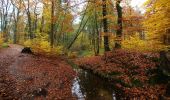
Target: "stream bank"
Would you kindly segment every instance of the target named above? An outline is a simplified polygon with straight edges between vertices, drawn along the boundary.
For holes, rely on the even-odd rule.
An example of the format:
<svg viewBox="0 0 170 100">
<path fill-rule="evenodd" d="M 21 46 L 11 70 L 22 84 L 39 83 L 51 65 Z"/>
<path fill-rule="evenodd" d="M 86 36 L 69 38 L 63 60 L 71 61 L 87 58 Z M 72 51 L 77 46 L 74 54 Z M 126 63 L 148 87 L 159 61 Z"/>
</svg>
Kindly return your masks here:
<svg viewBox="0 0 170 100">
<path fill-rule="evenodd" d="M 85 69 L 91 70 L 94 73 L 98 75 L 107 79 L 112 80 L 112 81 L 116 86 L 117 87 L 122 90 L 124 95 L 126 99 L 141 99 L 158 100 L 162 98 L 162 97 L 165 93 L 167 85 L 168 78 L 158 74 L 158 70 L 159 54 L 155 53 L 144 53 L 136 52 L 121 50 L 113 50 L 115 51 L 108 52 L 104 55 L 102 56 L 98 56 L 82 58 L 77 59 L 74 61 L 80 68 Z"/>
<path fill-rule="evenodd" d="M 71 65 L 75 72 L 76 70 L 77 74 L 73 81 L 72 86 L 72 92 L 73 96 L 77 97 L 78 100 L 119 100 L 119 98 L 124 97 L 123 94 L 119 88 L 117 88 L 113 82 L 113 81 L 106 79 L 108 78 L 102 77 L 98 74 L 92 72 L 94 71 L 88 69 L 84 69 L 80 67 L 75 64 L 73 59 L 67 59 L 67 63 Z"/>
<path fill-rule="evenodd" d="M 60 99 L 65 100 L 113 100 L 125 99 L 142 99 L 156 100 L 160 99 L 160 96 L 164 94 L 168 83 L 165 83 L 166 77 L 161 77 L 159 81 L 160 83 L 154 83 L 159 80 L 151 77 L 154 76 L 157 69 L 157 63 L 159 56 L 156 54 L 150 54 L 148 53 L 144 54 L 133 52 L 121 51 L 123 50 L 109 52 L 103 56 L 98 56 L 86 58 L 82 58 L 74 60 L 74 64 L 64 60 L 67 60 L 65 59 L 49 57 L 46 57 L 42 55 L 35 55 L 21 54 L 22 47 L 18 45 L 10 45 L 10 47 L 0 50 L 0 99 L 18 99 L 29 100 L 27 99 L 41 100 L 45 98 L 48 100 Z M 81 68 L 77 68 L 76 64 L 77 65 Z M 71 64 L 73 68 L 70 67 Z"/>
</svg>

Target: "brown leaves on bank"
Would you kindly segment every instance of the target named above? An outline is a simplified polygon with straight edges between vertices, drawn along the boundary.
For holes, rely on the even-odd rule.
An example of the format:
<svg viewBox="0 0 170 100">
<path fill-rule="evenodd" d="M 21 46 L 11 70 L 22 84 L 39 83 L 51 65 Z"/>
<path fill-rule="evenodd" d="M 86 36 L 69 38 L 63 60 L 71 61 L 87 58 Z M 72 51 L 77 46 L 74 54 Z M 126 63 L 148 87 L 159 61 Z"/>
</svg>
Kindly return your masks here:
<svg viewBox="0 0 170 100">
<path fill-rule="evenodd" d="M 119 83 L 114 83 L 112 84 L 116 84 L 117 87 L 122 89 L 124 92 L 126 97 L 124 98 L 135 99 L 151 99 L 155 100 L 159 99 L 160 96 L 164 94 L 166 86 L 166 84 L 159 84 L 153 85 L 149 84 L 150 78 L 155 75 L 153 74 L 149 74 L 148 75 L 149 71 L 157 69 L 157 63 L 156 61 L 159 57 L 160 56 L 156 53 L 143 53 L 128 51 L 127 51 L 119 49 L 109 52 L 105 53 L 105 55 L 86 58 L 77 59 L 75 62 L 81 67 L 85 69 L 89 69 L 93 71 L 93 72 L 105 77 L 106 77 L 115 81 Z"/>
</svg>

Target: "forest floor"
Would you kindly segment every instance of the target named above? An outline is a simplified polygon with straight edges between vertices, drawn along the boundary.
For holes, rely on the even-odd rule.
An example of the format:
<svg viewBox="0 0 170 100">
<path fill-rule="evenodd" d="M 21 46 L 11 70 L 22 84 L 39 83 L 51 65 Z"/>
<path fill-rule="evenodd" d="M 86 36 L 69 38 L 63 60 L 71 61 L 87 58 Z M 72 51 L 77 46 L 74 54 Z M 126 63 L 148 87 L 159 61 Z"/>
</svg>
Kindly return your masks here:
<svg viewBox="0 0 170 100">
<path fill-rule="evenodd" d="M 72 82 L 71 82 L 74 78 L 76 74 L 73 70 L 65 61 L 60 58 L 51 58 L 40 56 L 25 54 L 20 53 L 23 47 L 18 45 L 9 45 L 9 47 L 8 48 L 4 48 L 0 50 L 0 100 L 2 99 L 7 100 L 16 99 L 16 100 L 20 99 L 27 100 L 32 99 L 41 100 L 45 98 L 49 100 L 58 99 L 56 100 L 62 99 L 69 100 L 76 99 L 76 98 L 72 96 L 71 89 Z"/>
<path fill-rule="evenodd" d="M 144 53 L 138 52 L 125 50 L 121 49 L 117 49 L 119 50 L 114 50 L 106 53 L 102 56 L 87 57 L 76 59 L 74 62 L 80 67 L 84 69 L 90 70 L 98 75 L 102 77 L 107 78 L 115 83 L 116 81 L 116 86 L 122 90 L 124 90 L 123 91 L 125 95 L 125 99 L 132 100 L 158 100 L 165 97 L 161 95 L 165 94 L 167 83 L 166 84 L 166 79 L 165 77 L 158 74 L 158 70 L 159 54 L 157 53 L 148 53 L 150 52 Z"/>
<path fill-rule="evenodd" d="M 65 58 L 61 57 L 49 57 L 41 55 L 29 54 L 20 53 L 23 47 L 19 45 L 12 45 L 14 44 L 8 46 L 10 47 L 0 49 L 0 100 L 12 100 L 10 99 L 16 100 L 20 99 L 25 100 L 42 100 L 46 98 L 48 100 L 75 100 L 78 98 L 73 97 L 71 89 L 72 87 L 72 80 L 76 77 L 76 73 L 73 69 L 68 63 Z M 167 87 L 166 78 L 161 76 L 157 74 L 158 70 L 159 54 L 157 53 L 144 53 L 129 51 L 121 49 L 115 50 L 106 53 L 102 56 L 86 57 L 73 59 L 74 63 L 80 67 L 84 69 L 90 70 L 94 73 L 109 80 L 124 92 L 125 98 L 123 99 L 146 100 L 159 100 L 165 93 Z"/>
</svg>

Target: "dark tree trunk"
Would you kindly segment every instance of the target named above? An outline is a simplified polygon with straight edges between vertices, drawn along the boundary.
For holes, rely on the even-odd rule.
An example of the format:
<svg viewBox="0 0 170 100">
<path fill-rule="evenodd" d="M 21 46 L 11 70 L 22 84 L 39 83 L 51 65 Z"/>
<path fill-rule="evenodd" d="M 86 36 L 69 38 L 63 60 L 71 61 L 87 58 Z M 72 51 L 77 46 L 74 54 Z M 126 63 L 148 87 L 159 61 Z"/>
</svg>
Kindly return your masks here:
<svg viewBox="0 0 170 100">
<path fill-rule="evenodd" d="M 170 51 L 166 52 L 165 51 L 161 51 L 160 54 L 160 68 L 162 72 L 164 75 L 163 77 L 167 76 L 165 77 L 168 79 L 163 79 L 168 81 L 168 83 L 166 88 L 165 97 L 169 97 L 166 99 L 169 100 L 168 98 L 170 98 Z"/>
<path fill-rule="evenodd" d="M 28 6 L 27 10 L 28 24 L 28 28 L 29 38 L 32 39 L 33 39 L 32 25 L 32 22 L 30 10 L 30 1 L 28 0 Z"/>
<path fill-rule="evenodd" d="M 54 0 L 52 0 L 51 4 L 52 2 L 51 11 L 51 27 L 50 40 L 50 44 L 53 49 L 54 43 L 54 24 L 55 26 L 54 19 L 54 11 L 55 7 L 54 4 L 55 6 L 54 2 L 55 4 Z"/>
<path fill-rule="evenodd" d="M 118 22 L 116 23 L 118 23 L 118 27 L 119 27 L 116 33 L 115 47 L 116 48 L 121 48 L 121 44 L 122 32 L 122 28 L 123 30 L 122 25 L 122 7 L 120 5 L 121 0 L 117 0 L 116 2 L 116 6 L 118 18 Z"/>
<path fill-rule="evenodd" d="M 15 23 L 14 34 L 14 38 L 13 43 L 16 44 L 17 42 L 17 23 Z"/>
<path fill-rule="evenodd" d="M 97 20 L 97 16 L 96 9 L 95 10 L 95 23 L 97 36 L 96 42 L 97 48 L 96 46 L 97 50 L 95 55 L 98 55 L 100 51 L 99 48 L 100 50 L 100 41 L 99 37 L 100 37 L 98 26 Z"/>
<path fill-rule="evenodd" d="M 38 15 L 36 13 L 35 17 L 34 28 L 34 34 L 38 33 L 37 32 L 37 28 L 38 18 L 37 17 Z"/>
<path fill-rule="evenodd" d="M 42 15 L 41 24 L 40 31 L 42 34 L 44 27 L 44 16 Z"/>
<path fill-rule="evenodd" d="M 28 12 L 28 25 L 29 29 L 28 30 L 30 39 L 34 39 L 33 38 L 32 25 L 31 26 L 32 22 L 30 12 Z"/>
<path fill-rule="evenodd" d="M 162 70 L 164 72 L 169 75 L 170 75 L 170 51 L 166 52 L 165 51 L 161 51 L 160 54 L 160 66 L 162 67 L 160 67 Z"/>
<path fill-rule="evenodd" d="M 13 43 L 15 44 L 18 43 L 17 37 L 19 36 L 17 36 L 18 28 L 17 30 L 18 27 L 19 15 L 20 12 L 18 8 L 17 11 L 18 9 L 17 14 L 17 15 L 14 21 L 15 22 L 14 31 L 14 39 Z"/>
<path fill-rule="evenodd" d="M 107 33 L 108 35 L 108 27 L 107 18 L 105 18 L 107 14 L 107 11 L 106 0 L 102 0 L 103 2 L 103 18 L 104 16 L 103 21 L 103 27 L 105 35 L 104 36 L 104 47 L 105 51 L 110 51 L 109 44 L 109 39 Z"/>
</svg>

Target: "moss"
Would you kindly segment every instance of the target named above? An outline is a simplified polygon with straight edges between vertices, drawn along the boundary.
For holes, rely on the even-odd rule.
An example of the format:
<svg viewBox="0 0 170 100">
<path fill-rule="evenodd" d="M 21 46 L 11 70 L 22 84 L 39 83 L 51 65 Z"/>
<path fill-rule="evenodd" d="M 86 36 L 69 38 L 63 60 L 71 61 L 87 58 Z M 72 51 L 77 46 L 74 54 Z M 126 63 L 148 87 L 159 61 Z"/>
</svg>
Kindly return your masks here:
<svg viewBox="0 0 170 100">
<path fill-rule="evenodd" d="M 3 43 L 2 46 L 2 48 L 8 48 L 10 46 L 6 43 Z"/>
<path fill-rule="evenodd" d="M 121 72 L 112 72 L 107 75 L 111 76 L 118 76 L 122 74 Z"/>
<path fill-rule="evenodd" d="M 70 60 L 66 60 L 66 61 L 72 68 L 77 69 L 78 67 L 74 62 Z"/>
<path fill-rule="evenodd" d="M 94 55 L 94 52 L 92 51 L 86 50 L 82 50 L 78 53 L 80 57 L 86 56 L 90 56 Z"/>
<path fill-rule="evenodd" d="M 129 82 L 129 84 L 125 82 L 124 81 L 119 79 L 118 83 L 119 82 L 121 85 L 122 83 L 122 86 L 131 88 L 132 86 Z"/>
<path fill-rule="evenodd" d="M 143 83 L 138 79 L 133 79 L 131 80 L 132 86 L 137 87 L 142 87 L 143 85 Z"/>
<path fill-rule="evenodd" d="M 85 57 L 94 56 L 95 54 L 93 50 L 80 50 L 78 53 L 79 56 L 81 57 Z M 100 50 L 99 55 L 103 55 L 104 53 L 104 48 L 100 48 L 99 52 Z"/>
</svg>

